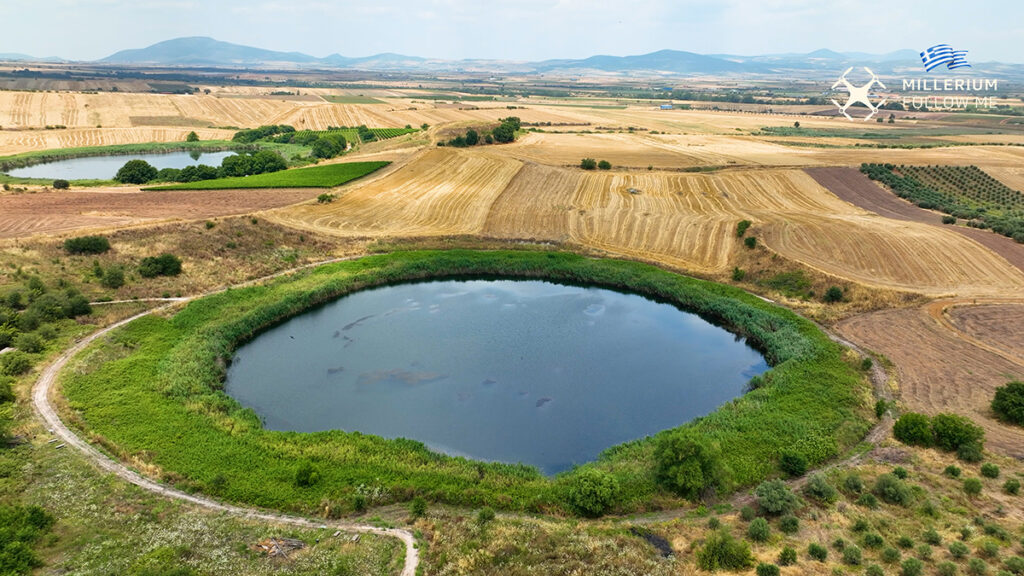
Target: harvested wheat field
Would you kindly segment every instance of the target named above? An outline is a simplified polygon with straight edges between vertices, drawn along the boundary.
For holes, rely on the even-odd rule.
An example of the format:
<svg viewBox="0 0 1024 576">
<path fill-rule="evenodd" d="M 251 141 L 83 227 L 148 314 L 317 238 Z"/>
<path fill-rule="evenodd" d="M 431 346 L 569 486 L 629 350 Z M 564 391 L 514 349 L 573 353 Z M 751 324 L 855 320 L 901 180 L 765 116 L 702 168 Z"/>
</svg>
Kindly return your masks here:
<svg viewBox="0 0 1024 576">
<path fill-rule="evenodd" d="M 112 188 L 65 192 L 54 191 L 24 194 L 0 194 L 0 238 L 26 237 L 38 234 L 53 234 L 82 229 L 113 228 L 169 220 L 188 220 L 242 214 L 289 205 L 315 197 L 319 191 L 304 189 L 142 192 L 135 188 Z"/>
<path fill-rule="evenodd" d="M 1024 378 L 1024 366 L 1009 354 L 983 348 L 967 339 L 942 320 L 949 302 L 939 302 L 925 307 L 881 311 L 854 317 L 840 323 L 836 329 L 842 336 L 867 349 L 884 355 L 894 363 L 898 376 L 900 398 L 909 410 L 928 413 L 953 412 L 969 417 L 986 430 L 986 447 L 1019 458 L 1024 457 L 1024 428 L 1003 425 L 992 417 L 989 407 L 995 388 L 1010 380 Z M 999 341 L 1016 325 L 1006 323 L 987 306 L 977 313 L 969 302 L 963 302 L 953 312 L 981 342 Z M 1024 351 L 1015 345 L 1003 342 L 1003 346 L 1011 346 L 1017 358 L 1024 355 Z M 1020 305 L 1016 304 L 1014 313 L 1020 315 Z"/>
<path fill-rule="evenodd" d="M 296 206 L 273 212 L 271 217 L 280 223 L 342 236 L 382 236 L 387 237 L 474 234 L 506 238 L 569 241 L 614 253 L 664 263 L 696 271 L 720 273 L 731 266 L 730 255 L 736 246 L 735 225 L 742 218 L 755 222 L 755 232 L 772 250 L 825 272 L 871 286 L 916 291 L 934 295 L 987 295 L 1024 288 L 1024 273 L 980 244 L 944 228 L 883 218 L 840 200 L 799 169 L 728 170 L 709 174 L 668 173 L 659 171 L 594 173 L 515 160 L 494 153 L 443 148 L 424 151 L 403 166 L 365 182 L 355 183 L 333 204 Z"/>
<path fill-rule="evenodd" d="M 414 160 L 383 176 L 371 179 L 350 188 L 335 202 L 325 205 L 304 205 L 272 213 L 271 218 L 282 224 L 347 236 L 420 236 L 476 233 L 483 227 L 491 202 L 502 192 L 521 166 L 518 161 L 501 157 L 437 149 L 425 151 Z"/>
<path fill-rule="evenodd" d="M 67 148 L 160 142 L 183 142 L 189 132 L 194 131 L 203 140 L 231 139 L 235 131 L 196 128 L 153 127 L 116 128 L 79 128 L 63 130 L 8 130 L 0 131 L 0 155 L 11 155 L 31 151 L 61 148 Z"/>
</svg>

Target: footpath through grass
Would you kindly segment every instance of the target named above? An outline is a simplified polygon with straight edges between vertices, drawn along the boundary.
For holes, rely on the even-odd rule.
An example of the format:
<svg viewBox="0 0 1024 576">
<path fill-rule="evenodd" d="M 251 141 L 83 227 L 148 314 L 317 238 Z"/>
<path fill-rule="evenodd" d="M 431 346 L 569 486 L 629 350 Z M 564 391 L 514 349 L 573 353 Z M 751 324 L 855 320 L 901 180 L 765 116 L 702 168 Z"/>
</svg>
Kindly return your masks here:
<svg viewBox="0 0 1024 576">
<path fill-rule="evenodd" d="M 339 431 L 301 433 L 264 430 L 256 414 L 222 392 L 227 365 L 238 347 L 281 321 L 349 293 L 370 286 L 435 277 L 485 277 L 535 278 L 623 289 L 671 302 L 747 337 L 761 349 L 772 366 L 760 387 L 685 426 L 717 443 L 736 486 L 748 486 L 776 473 L 782 452 L 798 453 L 814 465 L 836 456 L 860 441 L 868 428 L 868 390 L 860 374 L 843 359 L 842 350 L 809 321 L 737 289 L 669 273 L 648 265 L 622 261 L 589 259 L 569 253 L 517 251 L 458 251 L 402 252 L 327 265 L 260 286 L 232 290 L 192 302 L 172 318 L 149 316 L 122 328 L 78 355 L 60 378 L 76 423 L 116 454 L 186 489 L 198 490 L 232 501 L 286 510 L 339 515 L 418 496 L 454 504 L 557 513 L 569 511 L 569 489 L 582 472 L 595 468 L 613 476 L 619 484 L 610 509 L 617 512 L 648 510 L 681 502 L 657 484 L 654 456 L 655 435 L 608 449 L 597 461 L 551 479 L 524 465 L 479 462 L 430 452 L 421 442 Z"/>
<path fill-rule="evenodd" d="M 389 164 L 383 161 L 355 162 L 333 164 L 288 170 L 242 177 L 225 178 L 144 188 L 143 190 L 209 190 L 232 189 L 289 188 L 332 188 L 369 174 Z"/>
</svg>

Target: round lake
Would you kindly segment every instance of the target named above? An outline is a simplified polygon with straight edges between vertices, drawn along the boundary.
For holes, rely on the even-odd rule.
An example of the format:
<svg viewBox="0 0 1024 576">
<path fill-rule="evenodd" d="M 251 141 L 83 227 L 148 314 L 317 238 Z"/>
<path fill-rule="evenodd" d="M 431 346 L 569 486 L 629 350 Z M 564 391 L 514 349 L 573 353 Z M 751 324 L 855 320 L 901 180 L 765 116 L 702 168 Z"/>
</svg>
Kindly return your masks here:
<svg viewBox="0 0 1024 576">
<path fill-rule="evenodd" d="M 266 332 L 238 350 L 227 375 L 226 392 L 261 416 L 267 429 L 308 432 L 335 429 L 419 440 L 436 451 L 477 459 L 534 465 L 549 475 L 596 458 L 603 449 L 685 423 L 742 394 L 749 379 L 768 368 L 762 356 L 741 339 L 695 315 L 637 295 L 537 281 L 475 280 L 406 284 L 361 291 L 294 318 Z"/>
<path fill-rule="evenodd" d="M 8 172 L 8 176 L 20 178 L 37 178 L 73 180 L 80 179 L 93 179 L 104 180 L 113 179 L 119 169 L 129 160 L 143 159 L 158 169 L 171 168 L 181 169 L 190 166 L 202 164 L 218 167 L 224 158 L 237 153 L 230 151 L 201 153 L 193 152 L 178 152 L 158 154 L 121 155 L 74 158 L 14 169 Z"/>
</svg>

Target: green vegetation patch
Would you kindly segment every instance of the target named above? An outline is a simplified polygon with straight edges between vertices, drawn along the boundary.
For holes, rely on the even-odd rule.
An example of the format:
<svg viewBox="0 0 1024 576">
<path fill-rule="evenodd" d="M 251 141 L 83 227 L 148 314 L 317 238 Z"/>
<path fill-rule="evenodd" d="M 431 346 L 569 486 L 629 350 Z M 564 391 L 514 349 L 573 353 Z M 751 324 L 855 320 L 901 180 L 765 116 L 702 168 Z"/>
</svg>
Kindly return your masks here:
<svg viewBox="0 0 1024 576">
<path fill-rule="evenodd" d="M 117 455 L 136 458 L 161 468 L 163 479 L 228 500 L 288 510 L 344 513 L 421 496 L 433 501 L 516 510 L 604 512 L 648 509 L 674 495 L 658 483 L 653 449 L 663 433 L 608 449 L 597 461 L 550 479 L 528 466 L 474 461 L 431 452 L 421 442 L 340 431 L 301 433 L 264 430 L 256 414 L 222 392 L 227 366 L 238 347 L 281 321 L 351 292 L 373 286 L 434 277 L 499 277 L 543 279 L 627 290 L 673 303 L 743 335 L 760 348 L 772 366 L 761 387 L 682 428 L 721 448 L 721 465 L 732 486 L 752 486 L 775 472 L 781 453 L 798 453 L 814 466 L 857 444 L 869 428 L 865 381 L 841 358 L 843 350 L 806 319 L 734 288 L 676 275 L 640 263 L 590 259 L 567 253 L 516 251 L 477 252 L 457 250 L 391 253 L 327 265 L 255 287 L 235 289 L 195 301 L 171 318 L 149 316 L 131 323 L 91 346 L 62 374 L 62 386 L 77 420 Z"/>
<path fill-rule="evenodd" d="M 329 188 L 338 186 L 371 173 L 389 164 L 389 162 L 375 161 L 373 162 L 357 162 L 333 164 L 281 171 L 250 176 L 216 179 L 146 188 L 143 190 L 200 190 L 278 188 Z"/>
<path fill-rule="evenodd" d="M 358 95 L 324 95 L 323 97 L 326 101 L 337 104 L 384 104 L 385 102 L 375 98 Z"/>
</svg>

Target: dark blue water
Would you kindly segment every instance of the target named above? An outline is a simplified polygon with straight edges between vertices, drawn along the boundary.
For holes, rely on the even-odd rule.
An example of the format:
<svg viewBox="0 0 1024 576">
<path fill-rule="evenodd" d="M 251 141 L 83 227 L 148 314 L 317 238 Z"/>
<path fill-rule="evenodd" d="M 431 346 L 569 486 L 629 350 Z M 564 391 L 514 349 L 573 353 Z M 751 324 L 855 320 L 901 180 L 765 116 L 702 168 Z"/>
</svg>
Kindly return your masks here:
<svg viewBox="0 0 1024 576">
<path fill-rule="evenodd" d="M 287 321 L 239 349 L 227 376 L 226 392 L 262 416 L 268 429 L 306 431 L 337 429 L 419 440 L 438 451 L 484 460 L 531 464 L 550 474 L 593 459 L 605 448 L 685 423 L 740 395 L 750 377 L 768 369 L 761 355 L 732 334 L 693 315 L 643 297 L 594 288 L 571 287 L 538 281 L 440 281 L 379 288 L 351 294 L 329 305 Z"/>
<path fill-rule="evenodd" d="M 7 173 L 12 177 L 29 178 L 64 179 L 68 180 L 83 179 L 112 179 L 123 165 L 130 160 L 143 159 L 158 169 L 169 168 L 181 169 L 193 165 L 204 164 L 217 167 L 225 157 L 236 154 L 231 151 L 201 153 L 191 152 L 177 152 L 161 154 L 123 155 L 75 158 L 14 169 Z"/>
</svg>

